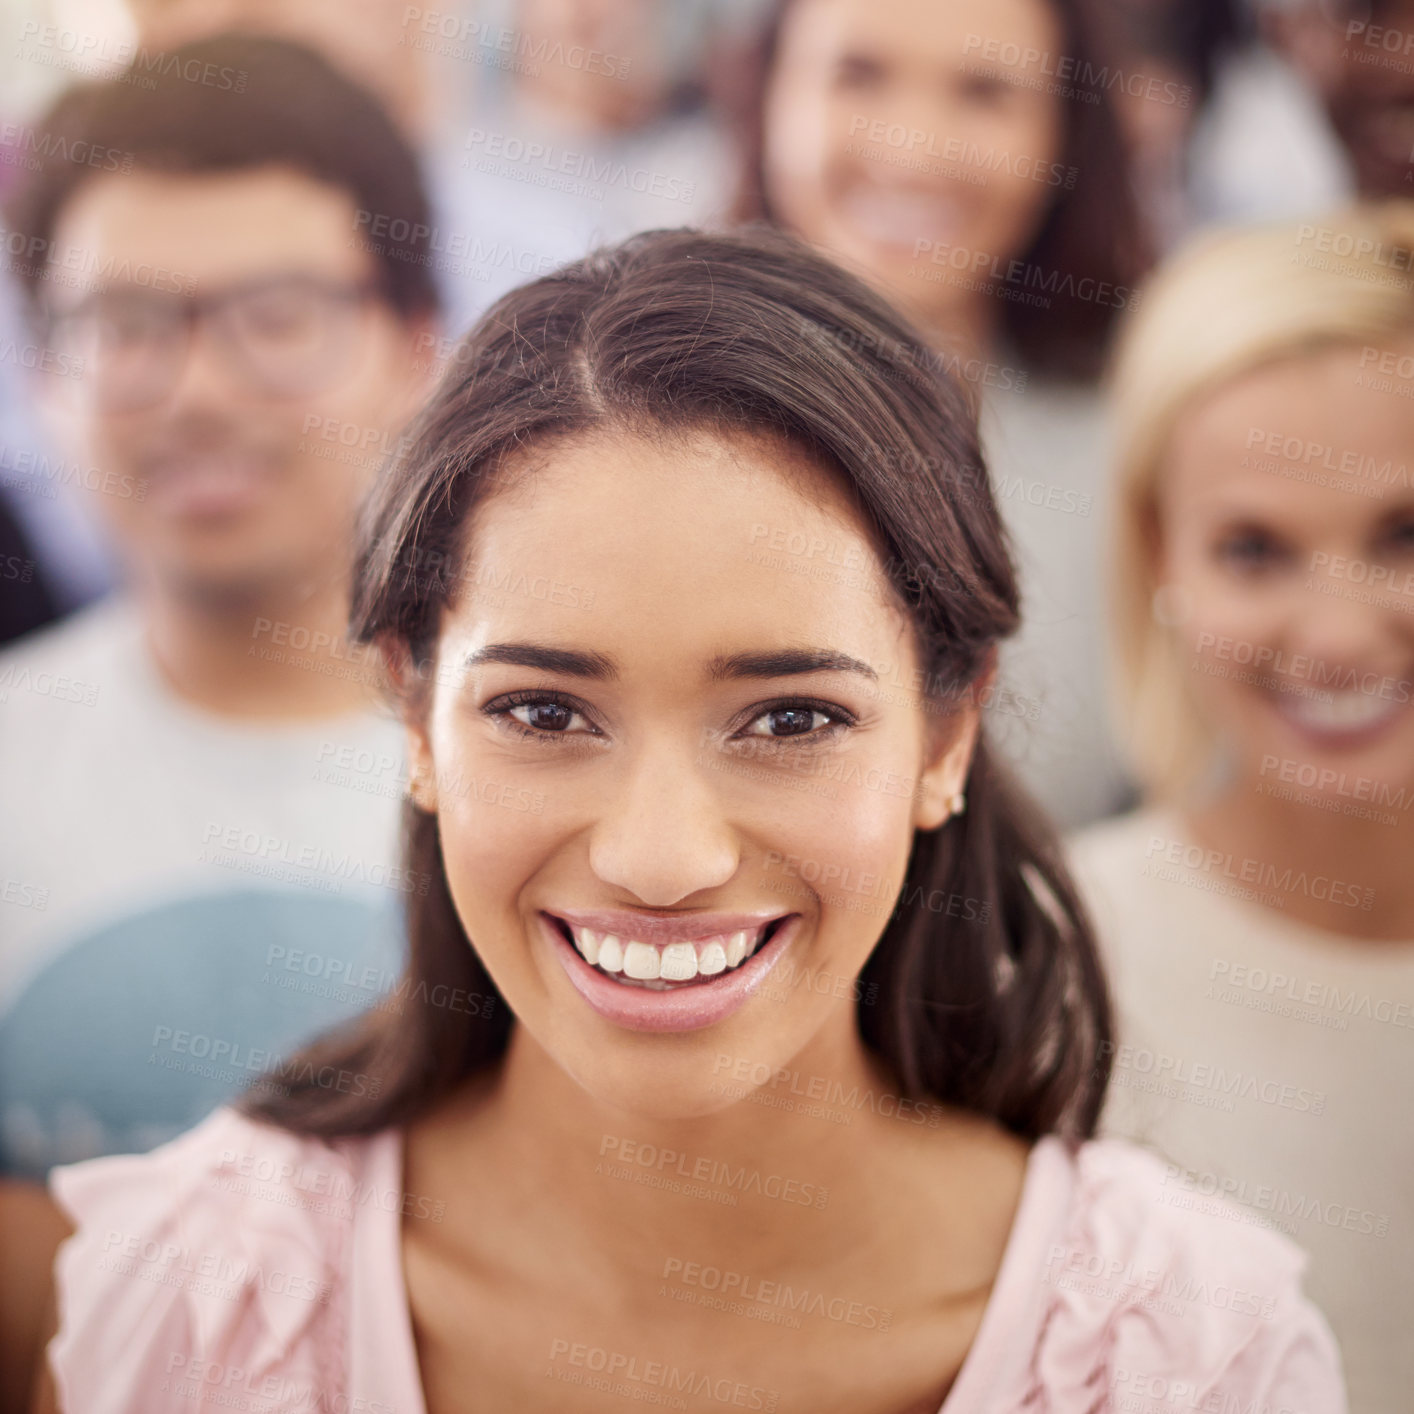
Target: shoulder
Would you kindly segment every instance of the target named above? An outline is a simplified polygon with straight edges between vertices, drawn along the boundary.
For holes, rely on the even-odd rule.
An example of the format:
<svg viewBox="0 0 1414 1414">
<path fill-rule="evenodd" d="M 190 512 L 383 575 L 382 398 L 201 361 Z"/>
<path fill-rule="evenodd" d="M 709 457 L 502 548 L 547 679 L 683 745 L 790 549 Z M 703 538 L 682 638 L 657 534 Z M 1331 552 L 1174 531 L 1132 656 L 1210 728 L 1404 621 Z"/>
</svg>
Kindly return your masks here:
<svg viewBox="0 0 1414 1414">
<path fill-rule="evenodd" d="M 49 1188 L 77 1229 L 59 1251 L 54 1270 L 59 1325 L 48 1354 L 63 1407 L 92 1414 L 122 1414 L 184 1408 L 217 1365 L 234 1372 L 256 1393 L 263 1381 L 337 1390 L 342 1377 L 342 1305 L 357 1187 L 373 1139 L 327 1142 L 273 1128 L 222 1106 L 188 1132 L 146 1154 L 110 1156 L 53 1169 Z"/>
<path fill-rule="evenodd" d="M 1082 1389 L 1102 1374 L 1113 1401 L 1122 1409 L 1183 1390 L 1192 1407 L 1257 1408 L 1301 1414 L 1345 1414 L 1339 1351 L 1325 1319 L 1302 1292 L 1306 1255 L 1286 1237 L 1259 1226 L 1256 1213 L 1193 1191 L 1181 1169 L 1126 1141 L 1098 1138 L 1069 1149 L 1056 1140 L 1049 1148 L 1054 1177 L 1070 1189 L 1065 1215 L 1042 1259 L 1045 1315 L 1034 1369 L 1056 1407 L 1065 1407 L 1065 1393 L 1083 1406 Z"/>
<path fill-rule="evenodd" d="M 1065 837 L 1064 846 L 1068 859 L 1077 872 L 1102 874 L 1120 867 L 1128 868 L 1137 860 L 1143 860 L 1158 840 L 1166 846 L 1175 836 L 1175 822 L 1166 811 L 1151 807 L 1133 811 L 1092 824 Z"/>
<path fill-rule="evenodd" d="M 83 663 L 94 657 L 105 657 L 123 648 L 140 629 L 134 605 L 124 594 L 113 594 L 86 605 L 43 627 L 5 645 L 0 652 L 0 664 L 27 666 L 38 668 L 51 667 L 78 657 Z"/>
<path fill-rule="evenodd" d="M 1183 848 L 1177 820 L 1162 809 L 1145 808 L 1094 824 L 1064 838 L 1065 862 L 1086 904 L 1094 915 L 1102 940 L 1108 944 L 1125 942 L 1136 913 L 1151 925 L 1158 919 L 1154 908 L 1160 899 L 1168 910 L 1193 905 L 1192 891 L 1182 891 L 1185 896 L 1175 899 L 1160 890 L 1155 871 L 1175 844 Z"/>
<path fill-rule="evenodd" d="M 93 706 L 101 698 L 105 684 L 132 654 L 133 643 L 141 635 L 131 604 L 121 596 L 112 596 L 78 610 L 56 622 L 6 645 L 0 653 L 0 704 L 6 716 L 22 712 L 40 722 L 56 716 L 54 702 Z"/>
</svg>

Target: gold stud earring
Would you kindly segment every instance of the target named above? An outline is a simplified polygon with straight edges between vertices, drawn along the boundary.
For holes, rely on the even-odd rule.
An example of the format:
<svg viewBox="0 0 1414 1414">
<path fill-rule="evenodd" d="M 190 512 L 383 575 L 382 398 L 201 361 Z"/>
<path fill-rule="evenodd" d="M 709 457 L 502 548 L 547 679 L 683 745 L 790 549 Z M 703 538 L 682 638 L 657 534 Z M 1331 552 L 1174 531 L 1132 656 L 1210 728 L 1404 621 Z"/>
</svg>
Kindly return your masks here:
<svg viewBox="0 0 1414 1414">
<path fill-rule="evenodd" d="M 435 813 L 435 803 L 429 803 L 426 797 L 430 794 L 428 773 L 420 767 L 415 767 L 409 780 L 406 795 L 417 808 L 427 813 Z"/>
</svg>

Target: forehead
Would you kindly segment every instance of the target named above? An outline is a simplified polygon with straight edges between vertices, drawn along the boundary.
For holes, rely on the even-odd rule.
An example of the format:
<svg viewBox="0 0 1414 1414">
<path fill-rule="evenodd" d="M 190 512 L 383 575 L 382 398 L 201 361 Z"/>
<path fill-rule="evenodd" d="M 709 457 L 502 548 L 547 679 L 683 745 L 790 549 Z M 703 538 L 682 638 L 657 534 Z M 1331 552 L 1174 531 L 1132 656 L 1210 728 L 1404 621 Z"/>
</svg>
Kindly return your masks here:
<svg viewBox="0 0 1414 1414">
<path fill-rule="evenodd" d="M 102 271 L 111 262 L 171 271 L 212 287 L 261 273 L 293 268 L 308 269 L 335 279 L 360 279 L 368 274 L 373 260 L 357 238 L 355 203 L 350 193 L 284 166 L 265 166 L 229 172 L 186 174 L 142 171 L 100 174 L 85 181 L 62 209 L 55 234 L 57 260 L 76 252 L 85 256 L 77 269 Z"/>
<path fill-rule="evenodd" d="M 849 643 L 826 643 L 832 634 L 847 634 L 859 649 L 864 639 L 894 643 L 906 622 L 868 529 L 840 478 L 775 439 L 741 434 L 655 437 L 608 433 L 553 443 L 511 471 L 507 489 L 490 496 L 468 526 L 468 564 L 453 613 L 465 629 L 484 621 L 487 639 L 548 624 L 584 641 L 618 640 L 627 659 L 651 643 L 656 654 L 674 642 L 737 648 L 745 638 L 778 643 L 793 636 L 848 650 Z"/>
<path fill-rule="evenodd" d="M 1395 365 L 1414 348 L 1412 340 L 1403 339 L 1378 346 L 1340 345 L 1289 357 L 1247 372 L 1195 403 L 1180 419 L 1171 438 L 1158 492 L 1171 507 L 1189 504 L 1247 506 L 1314 520 L 1361 519 L 1386 512 L 1398 501 L 1408 501 L 1414 456 L 1414 383 L 1380 374 L 1380 362 L 1393 354 Z M 1379 496 L 1355 488 L 1382 488 Z"/>
<path fill-rule="evenodd" d="M 1003 57 L 1000 47 L 1011 43 L 1053 50 L 1060 42 L 1060 24 L 1048 0 L 950 0 L 944 5 L 935 0 L 799 0 L 789 8 L 782 30 L 782 46 L 797 56 L 834 54 L 844 47 L 858 48 L 870 53 L 891 52 L 919 61 L 962 60 L 1010 65 L 1016 62 L 1010 51 Z"/>
</svg>

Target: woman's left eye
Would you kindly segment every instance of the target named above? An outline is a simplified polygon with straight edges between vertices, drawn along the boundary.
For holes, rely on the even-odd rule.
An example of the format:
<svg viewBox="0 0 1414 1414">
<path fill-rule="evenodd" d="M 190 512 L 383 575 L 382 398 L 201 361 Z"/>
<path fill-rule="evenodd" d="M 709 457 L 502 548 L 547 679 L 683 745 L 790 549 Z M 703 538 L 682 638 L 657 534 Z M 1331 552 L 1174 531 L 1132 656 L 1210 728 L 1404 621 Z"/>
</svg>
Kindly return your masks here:
<svg viewBox="0 0 1414 1414">
<path fill-rule="evenodd" d="M 1414 551 L 1414 519 L 1407 519 L 1395 523 L 1388 532 L 1388 538 L 1398 552 L 1405 553 Z"/>
<path fill-rule="evenodd" d="M 791 703 L 771 707 L 754 718 L 743 735 L 749 737 L 778 741 L 804 737 L 817 739 L 834 733 L 832 729 L 849 724 L 840 710 L 801 703 Z"/>
</svg>

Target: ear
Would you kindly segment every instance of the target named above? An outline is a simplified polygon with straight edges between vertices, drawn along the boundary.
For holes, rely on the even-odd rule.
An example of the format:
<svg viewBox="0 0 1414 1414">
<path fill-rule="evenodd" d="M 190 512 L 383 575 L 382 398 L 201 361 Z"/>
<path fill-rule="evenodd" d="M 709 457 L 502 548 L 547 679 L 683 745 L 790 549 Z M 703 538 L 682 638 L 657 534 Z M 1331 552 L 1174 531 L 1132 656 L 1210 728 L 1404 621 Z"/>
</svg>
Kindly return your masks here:
<svg viewBox="0 0 1414 1414">
<path fill-rule="evenodd" d="M 995 647 L 989 649 L 983 667 L 961 695 L 956 709 L 944 714 L 930 715 L 928 721 L 926 758 L 914 797 L 913 825 L 916 830 L 932 830 L 941 827 L 955 812 L 952 805 L 954 797 L 963 793 L 980 732 L 982 704 L 989 696 L 997 676 L 997 653 Z"/>
<path fill-rule="evenodd" d="M 427 701 L 427 681 L 414 661 L 407 641 L 390 634 L 382 634 L 376 640 L 388 675 L 405 733 L 409 778 L 408 793 L 417 808 L 429 814 L 438 812 L 437 777 L 430 740 L 426 729 Z"/>
</svg>

